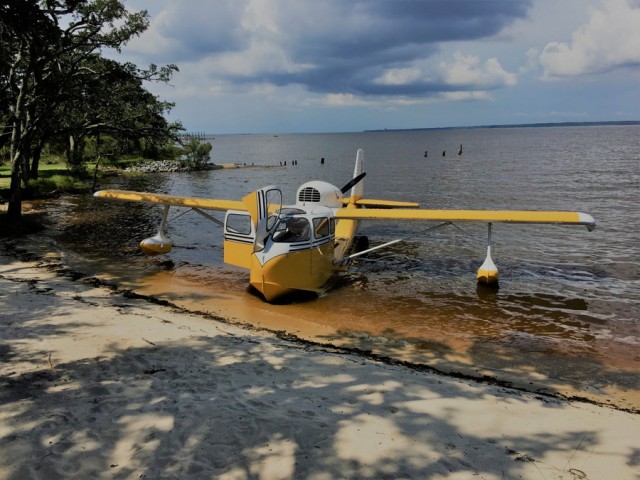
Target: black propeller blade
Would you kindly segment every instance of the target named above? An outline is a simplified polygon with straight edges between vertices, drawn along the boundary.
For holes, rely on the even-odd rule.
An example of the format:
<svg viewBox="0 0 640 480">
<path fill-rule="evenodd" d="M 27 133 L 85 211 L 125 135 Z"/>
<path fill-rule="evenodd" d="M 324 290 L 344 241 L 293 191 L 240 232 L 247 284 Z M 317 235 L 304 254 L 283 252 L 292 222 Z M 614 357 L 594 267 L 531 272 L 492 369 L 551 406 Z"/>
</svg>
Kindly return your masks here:
<svg viewBox="0 0 640 480">
<path fill-rule="evenodd" d="M 347 193 L 350 189 L 358 183 L 365 177 L 366 173 L 367 172 L 362 172 L 361 174 L 355 177 L 344 186 L 341 189 L 341 193 L 343 194 Z"/>
</svg>

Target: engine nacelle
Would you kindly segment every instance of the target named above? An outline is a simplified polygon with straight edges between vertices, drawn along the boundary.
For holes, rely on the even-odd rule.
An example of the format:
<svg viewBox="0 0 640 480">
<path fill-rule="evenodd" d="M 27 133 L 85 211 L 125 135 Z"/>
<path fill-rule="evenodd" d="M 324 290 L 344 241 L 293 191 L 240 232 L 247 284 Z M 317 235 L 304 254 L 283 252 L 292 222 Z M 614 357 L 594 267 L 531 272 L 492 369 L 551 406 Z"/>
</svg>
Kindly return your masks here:
<svg viewBox="0 0 640 480">
<path fill-rule="evenodd" d="M 343 194 L 339 188 L 326 182 L 320 181 L 310 181 L 300 186 L 296 195 L 296 204 L 305 206 L 314 205 L 319 205 L 330 208 L 339 208 L 343 206 Z"/>
</svg>

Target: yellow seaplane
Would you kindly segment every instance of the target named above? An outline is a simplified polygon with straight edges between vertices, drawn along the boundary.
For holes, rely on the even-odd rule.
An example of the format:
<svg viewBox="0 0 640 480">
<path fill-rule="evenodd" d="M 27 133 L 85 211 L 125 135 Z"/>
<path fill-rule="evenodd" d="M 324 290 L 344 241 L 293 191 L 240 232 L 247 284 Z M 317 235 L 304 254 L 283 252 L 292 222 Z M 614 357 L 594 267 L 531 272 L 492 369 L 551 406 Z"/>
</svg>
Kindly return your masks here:
<svg viewBox="0 0 640 480">
<path fill-rule="evenodd" d="M 396 240 L 360 251 L 354 251 L 356 235 L 359 223 L 364 220 L 419 221 L 447 223 L 460 222 L 483 222 L 488 224 L 487 258 L 477 271 L 478 283 L 497 285 L 499 274 L 491 256 L 491 224 L 497 222 L 517 223 L 582 225 L 593 231 L 596 225 L 594 218 L 587 213 L 552 211 L 457 210 L 435 210 L 419 209 L 418 203 L 367 199 L 363 197 L 364 188 L 363 151 L 358 149 L 353 177 L 342 189 L 323 181 L 310 181 L 300 186 L 297 191 L 295 204 L 283 206 L 281 189 L 277 186 L 267 186 L 247 195 L 241 200 L 212 199 L 117 190 L 100 190 L 93 195 L 105 199 L 163 204 L 164 210 L 157 234 L 141 241 L 140 246 L 144 253 L 153 255 L 170 253 L 173 245 L 165 232 L 170 207 L 187 207 L 223 227 L 224 240 L 224 262 L 249 270 L 249 283 L 269 302 L 277 301 L 287 294 L 297 291 L 322 292 L 336 271 L 343 270 L 353 258 L 401 241 Z M 224 222 L 212 216 L 205 210 L 225 211 Z"/>
</svg>

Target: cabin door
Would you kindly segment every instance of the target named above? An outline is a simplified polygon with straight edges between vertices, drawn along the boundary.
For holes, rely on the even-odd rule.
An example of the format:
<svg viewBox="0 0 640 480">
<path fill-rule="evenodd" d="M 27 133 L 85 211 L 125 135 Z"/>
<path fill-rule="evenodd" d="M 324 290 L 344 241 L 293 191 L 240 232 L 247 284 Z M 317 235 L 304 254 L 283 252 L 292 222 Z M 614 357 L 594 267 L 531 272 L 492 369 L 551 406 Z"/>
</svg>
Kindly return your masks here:
<svg viewBox="0 0 640 480">
<path fill-rule="evenodd" d="M 264 249 L 266 240 L 271 230 L 275 227 L 278 222 L 278 217 L 272 214 L 280 209 L 282 205 L 282 194 L 280 188 L 274 185 L 271 185 L 260 189 L 245 196 L 243 201 L 252 220 L 254 231 L 254 251 L 260 251 Z"/>
<path fill-rule="evenodd" d="M 224 262 L 241 267 L 249 269 L 251 266 L 251 257 L 254 251 L 254 244 L 256 236 L 255 231 L 251 217 L 249 213 L 245 211 L 228 210 L 225 216 L 224 227 Z"/>
</svg>

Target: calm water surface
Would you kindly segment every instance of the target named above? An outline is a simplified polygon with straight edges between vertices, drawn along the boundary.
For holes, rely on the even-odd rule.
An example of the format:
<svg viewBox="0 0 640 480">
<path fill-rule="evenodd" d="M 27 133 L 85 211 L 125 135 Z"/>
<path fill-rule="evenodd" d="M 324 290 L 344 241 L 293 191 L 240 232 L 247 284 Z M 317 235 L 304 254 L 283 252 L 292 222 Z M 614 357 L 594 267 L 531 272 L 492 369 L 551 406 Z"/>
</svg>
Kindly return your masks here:
<svg viewBox="0 0 640 480">
<path fill-rule="evenodd" d="M 199 309 L 223 295 L 236 294 L 238 301 L 286 317 L 292 331 L 299 331 L 299 318 L 328 327 L 364 346 L 386 345 L 401 351 L 423 352 L 428 363 L 446 357 L 453 362 L 468 363 L 494 371 L 527 371 L 598 390 L 621 389 L 631 396 L 640 389 L 640 189 L 640 126 L 526 128 L 265 136 L 254 135 L 220 136 L 213 141 L 213 160 L 217 163 L 241 163 L 255 168 L 103 179 L 102 188 L 122 188 L 185 195 L 237 199 L 266 184 L 280 184 L 287 202 L 293 203 L 297 186 L 310 179 L 322 179 L 342 187 L 351 177 L 357 147 L 365 151 L 365 197 L 418 201 L 424 208 L 574 210 L 591 213 L 599 223 L 594 233 L 583 227 L 493 225 L 493 257 L 501 273 L 499 291 L 478 290 L 474 276 L 486 253 L 486 225 L 465 224 L 432 229 L 431 223 L 364 223 L 360 230 L 375 245 L 402 237 L 407 241 L 358 259 L 335 289 L 315 300 L 267 307 L 246 290 L 249 274 L 222 263 L 222 230 L 193 212 L 175 219 L 168 230 L 176 246 L 169 259 L 146 258 L 138 252 L 137 242 L 155 233 L 162 209 L 156 206 L 110 203 L 86 197 L 67 197 L 51 211 L 53 235 L 68 253 L 68 260 L 121 279 L 161 278 L 170 297 L 172 285 L 180 284 L 181 297 L 197 297 Z M 464 153 L 456 155 L 460 143 Z"/>
</svg>

